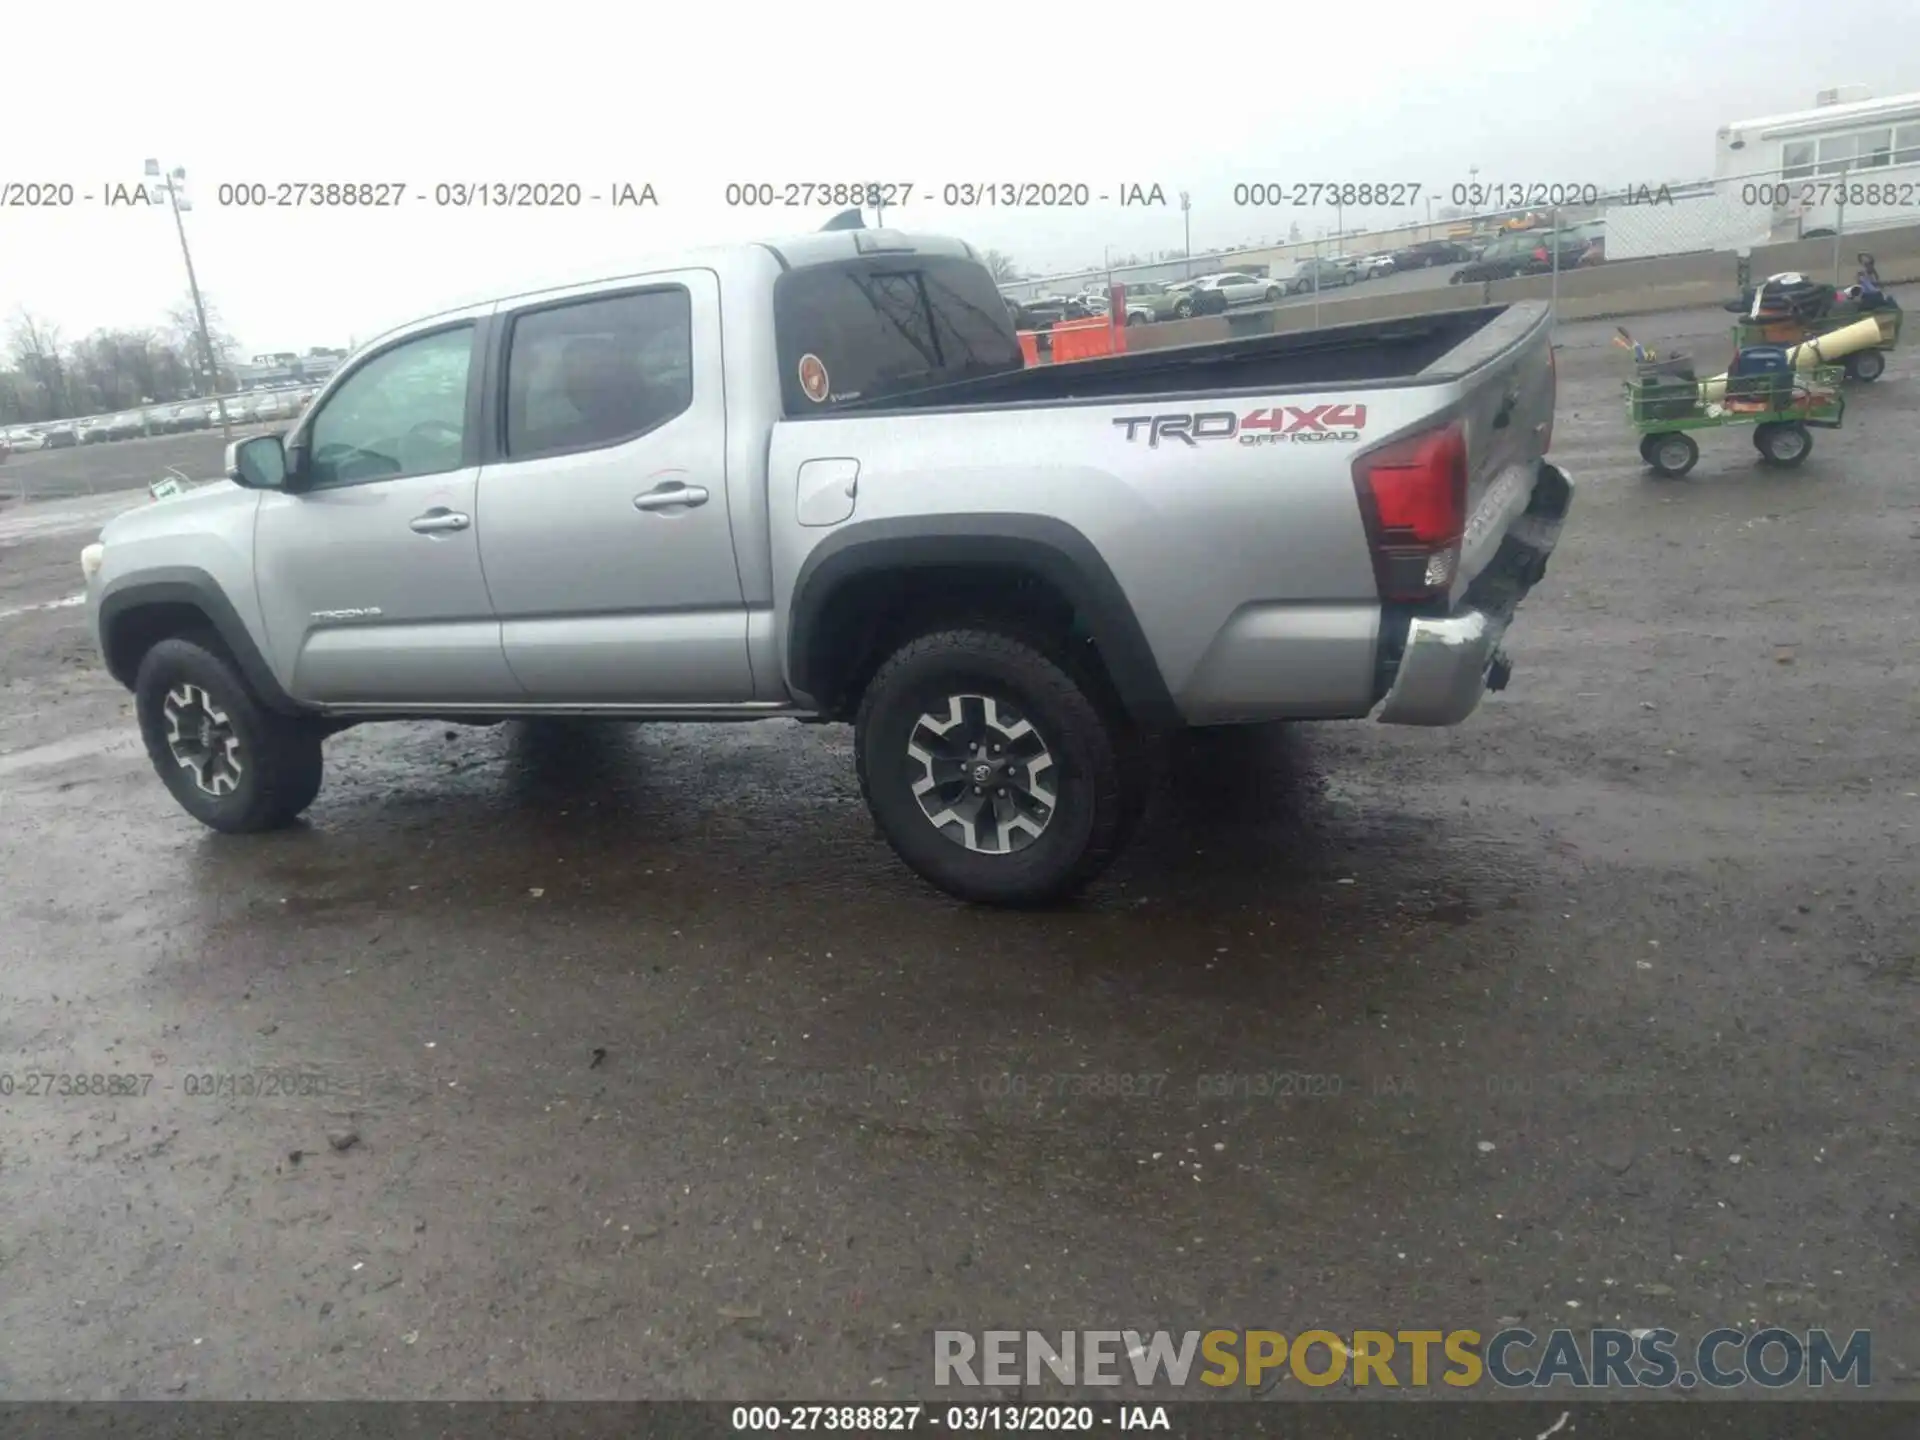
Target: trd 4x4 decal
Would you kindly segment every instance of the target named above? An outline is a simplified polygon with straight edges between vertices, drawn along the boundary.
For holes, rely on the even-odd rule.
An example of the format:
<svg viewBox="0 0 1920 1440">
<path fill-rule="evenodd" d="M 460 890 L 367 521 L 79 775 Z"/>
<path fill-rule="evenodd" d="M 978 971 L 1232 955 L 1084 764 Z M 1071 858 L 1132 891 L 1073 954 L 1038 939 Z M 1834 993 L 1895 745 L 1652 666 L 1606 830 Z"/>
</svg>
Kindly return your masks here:
<svg viewBox="0 0 1920 1440">
<path fill-rule="evenodd" d="M 1256 409 L 1242 416 L 1229 411 L 1193 412 L 1116 418 L 1112 423 L 1122 428 L 1129 443 L 1144 438 L 1149 448 L 1158 448 L 1164 440 L 1192 446 L 1208 440 L 1234 440 L 1243 445 L 1310 443 L 1349 443 L 1358 441 L 1367 422 L 1367 408 L 1364 404 L 1333 403 L 1308 406 L 1284 406 Z"/>
</svg>

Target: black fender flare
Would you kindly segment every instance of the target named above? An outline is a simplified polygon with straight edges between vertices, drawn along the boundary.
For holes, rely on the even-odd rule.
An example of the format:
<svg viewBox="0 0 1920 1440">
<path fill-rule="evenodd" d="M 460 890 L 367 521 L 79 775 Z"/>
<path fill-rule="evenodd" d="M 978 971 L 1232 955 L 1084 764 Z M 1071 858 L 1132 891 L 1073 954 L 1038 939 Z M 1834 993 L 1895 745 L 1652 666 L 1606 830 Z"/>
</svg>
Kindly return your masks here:
<svg viewBox="0 0 1920 1440">
<path fill-rule="evenodd" d="M 137 666 L 115 640 L 116 633 L 128 617 L 143 609 L 161 605 L 188 605 L 202 612 L 232 657 L 258 700 L 272 710 L 293 716 L 310 713 L 284 691 L 231 601 L 210 574 L 196 567 L 174 566 L 145 571 L 104 593 L 99 605 L 98 624 L 102 652 L 111 676 L 130 691 L 135 683 Z"/>
<path fill-rule="evenodd" d="M 1177 710 L 1157 662 L 1124 591 L 1096 547 L 1076 528 L 1055 518 L 1010 513 L 968 513 L 880 519 L 843 525 L 808 555 L 796 577 L 789 614 L 785 660 L 792 689 L 815 698 L 822 678 L 815 673 L 819 623 L 836 591 L 849 580 L 869 573 L 967 565 L 1014 566 L 1028 571 L 1056 588 L 1073 606 L 1099 652 L 1121 702 L 1135 722 L 1155 728 L 1177 724 Z"/>
</svg>

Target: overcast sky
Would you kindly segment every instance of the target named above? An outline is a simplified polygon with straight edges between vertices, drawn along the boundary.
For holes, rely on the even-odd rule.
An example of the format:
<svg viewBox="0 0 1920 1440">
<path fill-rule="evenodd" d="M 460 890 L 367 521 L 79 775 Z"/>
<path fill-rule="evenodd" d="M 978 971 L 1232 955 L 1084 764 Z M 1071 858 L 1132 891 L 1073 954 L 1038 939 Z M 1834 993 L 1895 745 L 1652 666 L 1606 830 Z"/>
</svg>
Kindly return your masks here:
<svg viewBox="0 0 1920 1440">
<path fill-rule="evenodd" d="M 430 6 L 333 0 L 322 6 L 204 3 L 189 10 L 14 4 L 1 42 L 7 117 L 0 139 L 0 181 L 71 182 L 82 196 L 140 182 L 145 157 L 186 168 L 195 209 L 185 219 L 201 286 L 246 354 L 347 343 L 441 306 L 558 280 L 621 273 L 662 250 L 815 230 L 830 211 L 728 208 L 729 181 L 911 182 L 916 193 L 887 223 L 962 235 L 1039 273 L 1184 244 L 1177 191 L 1190 191 L 1194 250 L 1313 233 L 1332 213 L 1235 209 L 1232 187 L 1244 180 L 1401 182 L 1424 187 L 1416 210 L 1376 213 L 1376 228 L 1417 215 L 1477 165 L 1483 182 L 1635 184 L 1710 174 L 1715 129 L 1730 120 L 1811 106 L 1816 88 L 1861 82 L 1877 96 L 1920 88 L 1920 29 L 1914 0 L 1855 0 L 1831 7 L 1749 0 L 1731 8 L 1666 0 L 1459 0 L 1332 6 L 1125 10 L 1075 3 L 1018 6 L 573 4 Z M 98 200 L 69 209 L 0 208 L 0 316 L 26 307 L 74 339 L 96 328 L 154 326 L 187 293 L 181 253 L 167 209 L 104 209 Z M 1167 209 L 953 210 L 939 204 L 943 184 L 1010 180 L 1086 182 L 1094 195 L 1159 183 Z M 652 183 L 658 206 L 503 211 L 435 207 L 438 182 L 577 182 L 585 195 Z M 401 208 L 345 210 L 222 208 L 219 186 L 254 181 L 404 183 Z"/>
</svg>

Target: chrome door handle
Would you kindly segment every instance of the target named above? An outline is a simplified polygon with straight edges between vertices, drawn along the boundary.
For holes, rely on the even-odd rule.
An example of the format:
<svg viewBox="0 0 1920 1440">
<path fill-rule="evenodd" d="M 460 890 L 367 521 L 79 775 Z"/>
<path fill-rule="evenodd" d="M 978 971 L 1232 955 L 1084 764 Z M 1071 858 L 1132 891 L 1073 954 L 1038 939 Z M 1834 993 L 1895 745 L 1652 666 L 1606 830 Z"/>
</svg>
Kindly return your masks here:
<svg viewBox="0 0 1920 1440">
<path fill-rule="evenodd" d="M 469 527 L 471 520 L 467 514 L 436 507 L 410 521 L 410 527 L 415 533 L 430 534 L 463 530 Z"/>
<path fill-rule="evenodd" d="M 705 504 L 710 497 L 706 487 L 686 485 L 680 482 L 667 482 L 653 490 L 634 496 L 633 503 L 635 509 L 643 511 L 655 511 L 677 507 L 694 507 Z"/>
</svg>

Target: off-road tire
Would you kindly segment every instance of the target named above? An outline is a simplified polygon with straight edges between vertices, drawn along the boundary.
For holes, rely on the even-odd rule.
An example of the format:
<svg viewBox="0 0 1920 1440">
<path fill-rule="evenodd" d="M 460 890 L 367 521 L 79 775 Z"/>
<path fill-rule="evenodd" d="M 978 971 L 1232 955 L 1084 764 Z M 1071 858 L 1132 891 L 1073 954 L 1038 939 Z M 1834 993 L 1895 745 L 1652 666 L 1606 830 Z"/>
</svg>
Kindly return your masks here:
<svg viewBox="0 0 1920 1440">
<path fill-rule="evenodd" d="M 1123 848 L 1137 826 L 1151 792 L 1152 774 L 1140 744 L 1110 698 L 1052 645 L 993 629 L 955 628 L 926 633 L 905 643 L 882 664 L 865 690 L 855 718 L 855 757 L 860 786 L 881 833 L 906 865 L 930 883 L 963 901 L 1002 906 L 1038 906 L 1068 897 L 1093 880 Z M 944 713 L 954 696 L 985 696 L 1029 722 L 1053 758 L 1055 799 L 1040 835 L 1011 853 L 979 853 L 934 825 L 912 788 L 923 776 L 908 748 L 926 715 Z"/>
<path fill-rule="evenodd" d="M 260 704 L 233 662 L 210 635 L 162 639 L 143 657 L 134 686 L 137 717 L 146 748 L 157 774 L 183 809 L 209 827 L 227 833 L 250 833 L 280 828 L 292 822 L 316 797 L 323 775 L 321 728 L 313 722 L 277 713 Z M 169 696 L 198 692 L 223 718 L 239 764 L 238 776 L 223 793 L 211 794 L 196 778 L 196 771 L 176 757 L 168 714 Z"/>
</svg>

